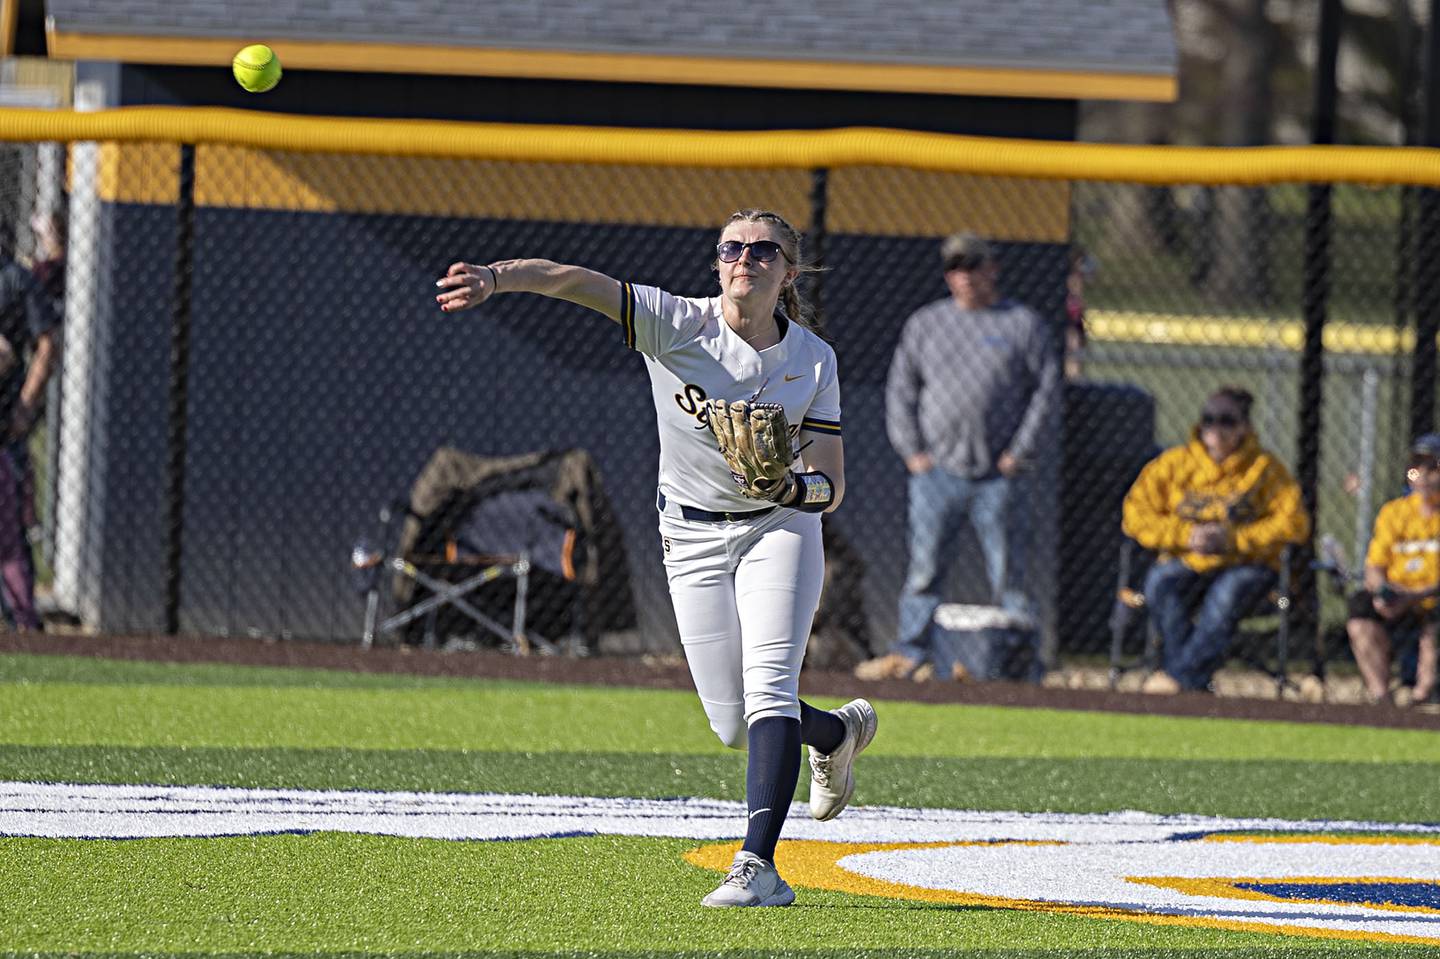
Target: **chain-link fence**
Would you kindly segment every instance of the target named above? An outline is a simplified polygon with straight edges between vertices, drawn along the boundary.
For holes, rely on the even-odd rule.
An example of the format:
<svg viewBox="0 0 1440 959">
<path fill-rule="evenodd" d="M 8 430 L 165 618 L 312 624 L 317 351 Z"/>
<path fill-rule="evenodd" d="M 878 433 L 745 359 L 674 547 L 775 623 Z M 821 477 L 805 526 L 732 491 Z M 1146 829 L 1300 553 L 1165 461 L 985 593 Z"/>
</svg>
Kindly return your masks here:
<svg viewBox="0 0 1440 959">
<path fill-rule="evenodd" d="M 469 129 L 459 148 L 443 128 L 286 119 L 288 130 L 329 123 L 324 147 L 256 148 L 268 121 L 197 110 L 204 136 L 186 132 L 184 111 L 168 114 L 169 142 L 153 128 L 100 142 L 81 113 L 43 121 L 76 125 L 64 142 L 35 142 L 34 116 L 0 118 L 9 189 L 0 202 L 17 261 L 43 271 L 59 254 L 45 237 L 69 235 L 56 317 L 63 346 L 39 425 L 24 439 L 26 360 L 51 327 L 17 305 L 7 327 L 24 356 L 7 374 L 14 495 L 0 506 L 30 528 L 43 610 L 103 632 L 174 632 L 367 642 L 506 645 L 521 631 L 531 644 L 571 653 L 677 650 L 654 516 L 658 447 L 644 365 L 611 323 L 578 307 L 536 296 L 500 296 L 479 310 L 447 317 L 433 305 L 434 281 L 452 261 L 544 256 L 693 297 L 717 293 L 712 267 L 719 224 L 738 207 L 773 208 L 801 229 L 819 266 L 807 289 L 841 365 L 848 490 L 843 508 L 825 519 L 829 565 L 814 654 L 835 666 L 884 652 L 896 637 L 910 551 L 913 485 L 892 439 L 897 411 L 892 369 L 908 316 L 949 296 L 939 251 L 943 236 L 969 229 L 994 242 L 1001 290 L 1038 314 L 1060 382 L 1037 422 L 1011 497 L 1029 532 L 1018 584 L 1037 612 L 1048 661 L 1104 655 L 1111 647 L 1122 542 L 1122 502 L 1140 471 L 1160 450 L 1187 442 L 1207 396 L 1224 384 L 1250 391 L 1257 439 L 1300 480 L 1320 537 L 1333 538 L 1352 565 L 1363 552 L 1376 509 L 1403 489 L 1404 452 L 1415 423 L 1414 350 L 1417 313 L 1424 320 L 1419 188 L 1336 183 L 1319 197 L 1305 174 L 1266 173 L 1267 185 L 1164 185 L 1205 179 L 1162 150 L 1141 183 L 1002 175 L 1057 145 L 987 149 L 927 136 L 910 166 L 901 147 L 883 164 L 806 140 L 817 159 L 801 163 L 781 136 L 772 162 L 720 163 L 738 135 L 701 135 L 682 152 L 649 149 L 625 163 L 597 160 L 594 131 L 538 131 L 530 159 Z M 959 393 L 997 363 L 1013 373 L 1001 399 L 956 428 L 1010 420 L 1005 404 L 1031 401 L 1044 374 L 1004 331 L 940 361 L 919 389 Z M 1296 656 L 1343 656 L 1343 603 L 1312 567 L 1303 537 L 1295 576 Z M 937 590 L 946 602 L 984 606 L 998 600 L 973 523 L 943 529 L 941 552 L 953 568 Z M 7 606 L 23 605 L 23 541 L 4 560 Z M 388 136 L 381 152 L 343 152 L 362 137 Z M 1303 349 L 1324 319 L 1324 354 Z"/>
</svg>

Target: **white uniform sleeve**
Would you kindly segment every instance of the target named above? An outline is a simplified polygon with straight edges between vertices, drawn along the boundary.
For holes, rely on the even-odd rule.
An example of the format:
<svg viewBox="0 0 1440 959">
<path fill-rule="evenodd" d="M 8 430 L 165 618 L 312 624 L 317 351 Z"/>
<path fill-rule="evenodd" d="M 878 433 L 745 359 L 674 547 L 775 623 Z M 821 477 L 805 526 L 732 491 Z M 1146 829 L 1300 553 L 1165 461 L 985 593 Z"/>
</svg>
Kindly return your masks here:
<svg viewBox="0 0 1440 959">
<path fill-rule="evenodd" d="M 841 411 L 838 366 L 834 351 L 827 346 L 820 367 L 818 390 L 802 420 L 801 429 L 828 435 L 841 435 Z"/>
<path fill-rule="evenodd" d="M 704 301 L 674 296 L 655 287 L 622 283 L 621 323 L 627 347 L 655 358 L 662 356 L 679 346 L 690 341 L 699 333 L 705 321 Z"/>
</svg>

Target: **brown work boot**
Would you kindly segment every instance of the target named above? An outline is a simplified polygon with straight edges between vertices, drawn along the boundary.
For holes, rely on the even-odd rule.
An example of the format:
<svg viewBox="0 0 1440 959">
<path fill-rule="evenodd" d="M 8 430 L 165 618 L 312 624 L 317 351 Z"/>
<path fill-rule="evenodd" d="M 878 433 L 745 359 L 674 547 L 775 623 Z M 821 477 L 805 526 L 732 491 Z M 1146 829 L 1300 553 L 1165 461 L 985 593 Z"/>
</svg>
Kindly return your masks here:
<svg viewBox="0 0 1440 959">
<path fill-rule="evenodd" d="M 912 681 L 919 683 L 929 682 L 941 677 L 941 674 L 931 662 L 924 662 L 909 675 Z M 957 663 L 952 666 L 950 673 L 950 680 L 957 683 L 969 681 L 971 677 L 969 671 L 961 664 Z"/>
<path fill-rule="evenodd" d="M 854 674 L 858 679 L 870 681 L 910 677 L 920 665 L 898 653 L 891 653 L 858 664 L 854 669 Z"/>
<path fill-rule="evenodd" d="M 1141 685 L 1141 692 L 1149 694 L 1172 695 L 1181 692 L 1181 686 L 1174 678 L 1164 671 L 1157 671 L 1150 674 Z"/>
</svg>

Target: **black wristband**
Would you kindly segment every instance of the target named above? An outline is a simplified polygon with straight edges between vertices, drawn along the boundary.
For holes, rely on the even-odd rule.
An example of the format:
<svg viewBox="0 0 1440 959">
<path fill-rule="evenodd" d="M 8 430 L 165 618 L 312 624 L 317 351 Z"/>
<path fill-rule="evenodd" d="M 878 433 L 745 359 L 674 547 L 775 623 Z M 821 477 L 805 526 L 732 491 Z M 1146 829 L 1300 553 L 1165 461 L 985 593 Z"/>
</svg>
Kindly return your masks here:
<svg viewBox="0 0 1440 959">
<path fill-rule="evenodd" d="M 825 473 L 817 470 L 798 474 L 792 471 L 790 475 L 794 477 L 795 487 L 794 501 L 782 504 L 799 511 L 807 512 L 822 513 L 834 502 L 834 484 Z"/>
<path fill-rule="evenodd" d="M 488 270 L 489 270 L 492 276 L 492 294 L 500 292 L 498 282 L 498 272 L 490 264 L 482 264 Z"/>
</svg>

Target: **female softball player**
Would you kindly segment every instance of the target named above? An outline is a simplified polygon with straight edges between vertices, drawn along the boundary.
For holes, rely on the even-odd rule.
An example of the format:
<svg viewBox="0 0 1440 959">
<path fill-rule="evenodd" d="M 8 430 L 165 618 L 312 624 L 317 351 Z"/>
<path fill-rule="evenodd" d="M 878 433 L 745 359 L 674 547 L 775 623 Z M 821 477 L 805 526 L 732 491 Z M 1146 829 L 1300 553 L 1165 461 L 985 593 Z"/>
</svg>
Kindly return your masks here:
<svg viewBox="0 0 1440 959">
<path fill-rule="evenodd" d="M 748 750 L 746 839 L 723 883 L 702 901 L 707 906 L 785 906 L 795 897 L 773 864 L 775 848 L 798 780 L 801 742 L 810 745 L 812 817 L 829 821 L 842 811 L 854 791 L 853 761 L 874 737 L 878 719 L 869 702 L 859 698 L 832 712 L 816 709 L 798 698 L 798 678 L 824 575 L 820 513 L 835 509 L 844 494 L 844 474 L 837 367 L 833 349 L 802 323 L 806 308 L 793 283 L 806 268 L 797 231 L 775 213 L 747 209 L 733 214 L 721 230 L 714 264 L 722 290 L 715 298 L 689 298 L 616 280 L 585 268 L 535 259 L 453 264 L 437 283 L 440 308 L 449 313 L 475 306 L 498 293 L 531 292 L 575 302 L 619 322 L 627 345 L 644 355 L 651 380 L 661 446 L 657 504 L 669 588 L 689 668 L 711 727 L 726 746 Z M 762 465 L 759 479 L 740 458 L 771 445 L 749 435 L 748 403 L 783 409 L 779 424 L 798 424 L 801 457 Z M 729 454 L 718 446 L 710 423 L 733 413 L 735 430 L 725 421 Z M 777 444 L 789 458 L 789 434 Z"/>
</svg>

